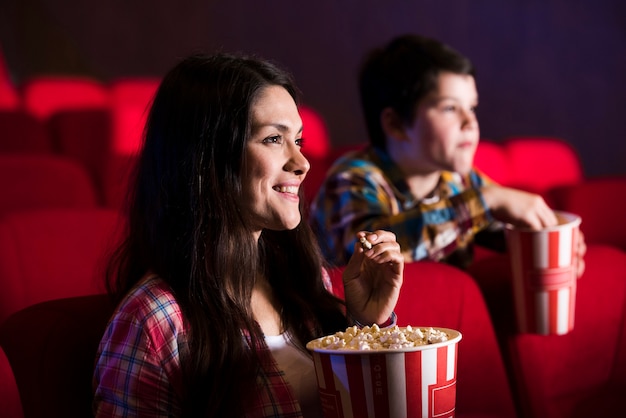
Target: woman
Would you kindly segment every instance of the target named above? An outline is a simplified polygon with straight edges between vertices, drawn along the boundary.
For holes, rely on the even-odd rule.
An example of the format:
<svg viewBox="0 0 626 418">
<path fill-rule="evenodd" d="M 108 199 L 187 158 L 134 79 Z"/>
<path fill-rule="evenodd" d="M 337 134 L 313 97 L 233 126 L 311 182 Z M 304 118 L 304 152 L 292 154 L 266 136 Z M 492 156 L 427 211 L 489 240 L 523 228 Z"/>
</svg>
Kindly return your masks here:
<svg viewBox="0 0 626 418">
<path fill-rule="evenodd" d="M 113 257 L 108 276 L 109 290 L 121 300 L 100 343 L 94 376 L 95 393 L 94 410 L 97 416 L 224 416 L 277 417 L 319 416 L 320 409 L 312 360 L 303 346 L 310 340 L 342 329 L 351 323 L 389 323 L 402 283 L 403 259 L 393 234 L 383 231 L 357 233 L 373 245 L 371 249 L 359 246 L 344 273 L 345 304 L 330 294 L 328 280 L 314 236 L 301 217 L 300 186 L 310 166 L 302 154 L 302 124 L 296 105 L 296 90 L 288 74 L 268 62 L 252 58 L 219 54 L 211 56 L 192 56 L 179 63 L 164 78 L 149 113 L 144 143 L 129 204 L 127 239 Z"/>
</svg>

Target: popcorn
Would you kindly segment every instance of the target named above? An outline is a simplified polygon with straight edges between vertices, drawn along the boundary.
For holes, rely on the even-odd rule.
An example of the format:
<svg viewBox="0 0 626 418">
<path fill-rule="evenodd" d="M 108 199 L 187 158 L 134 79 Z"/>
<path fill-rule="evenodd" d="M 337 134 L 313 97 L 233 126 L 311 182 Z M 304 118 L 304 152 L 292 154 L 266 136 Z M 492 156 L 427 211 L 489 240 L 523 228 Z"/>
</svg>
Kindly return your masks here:
<svg viewBox="0 0 626 418">
<path fill-rule="evenodd" d="M 372 244 L 366 239 L 367 238 L 363 236 L 361 237 L 360 238 L 360 242 L 364 250 L 368 250 L 372 248 Z"/>
<path fill-rule="evenodd" d="M 349 327 L 344 331 L 340 331 L 332 335 L 326 336 L 310 342 L 311 348 L 334 350 L 353 350 L 358 351 L 396 349 L 401 349 L 448 341 L 448 335 L 443 331 L 432 328 L 414 328 L 410 326 L 403 327 L 395 326 L 381 329 L 378 325 L 374 324 L 373 326 L 366 326 L 360 329 L 356 326 Z"/>
</svg>

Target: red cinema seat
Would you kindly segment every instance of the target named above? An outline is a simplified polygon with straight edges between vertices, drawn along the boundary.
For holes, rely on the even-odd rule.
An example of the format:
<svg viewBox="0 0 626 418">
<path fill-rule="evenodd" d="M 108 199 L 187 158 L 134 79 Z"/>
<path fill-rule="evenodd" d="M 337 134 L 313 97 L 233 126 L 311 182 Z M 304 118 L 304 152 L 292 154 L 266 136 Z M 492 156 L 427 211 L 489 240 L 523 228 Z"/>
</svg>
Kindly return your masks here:
<svg viewBox="0 0 626 418">
<path fill-rule="evenodd" d="M 24 416 L 30 418 L 73 418 L 93 416 L 91 411 L 92 395 L 92 376 L 96 351 L 107 322 L 113 311 L 114 307 L 107 294 L 51 300 L 30 306 L 15 313 L 0 326 L 0 341 L 12 368 L 22 401 Z M 0 416 L 7 417 L 5 410 L 0 409 Z"/>
<path fill-rule="evenodd" d="M 17 89 L 11 79 L 10 73 L 5 61 L 2 49 L 0 47 L 0 109 L 5 109 L 9 110 L 16 109 L 20 106 L 20 98 Z"/>
<path fill-rule="evenodd" d="M 0 153 L 30 153 L 37 154 L 41 153 L 48 154 L 54 151 L 52 139 L 44 123 L 26 111 L 17 110 L 0 110 Z"/>
<path fill-rule="evenodd" d="M 119 220 L 118 212 L 110 209 L 51 209 L 27 211 L 6 215 L 0 219 L 0 323 L 13 313 L 27 306 L 43 301 L 59 298 L 103 293 L 103 269 L 109 252 L 119 236 L 118 224 Z"/>
<path fill-rule="evenodd" d="M 508 157 L 511 173 L 508 185 L 535 192 L 543 195 L 551 188 L 559 186 L 575 184 L 583 180 L 583 173 L 581 161 L 575 149 L 569 144 L 561 139 L 553 137 L 510 137 L 505 140 L 504 144 Z"/>
<path fill-rule="evenodd" d="M 0 347 L 0 411 L 2 411 L 2 416 L 6 418 L 24 418 L 20 396 L 13 371 L 10 363 L 1 345 Z"/>
<path fill-rule="evenodd" d="M 508 157 L 504 148 L 501 144 L 488 140 L 481 140 L 477 147 L 474 159 L 474 164 L 480 171 L 484 173 L 497 183 L 504 185 L 508 184 L 510 181 L 510 170 Z"/>
<path fill-rule="evenodd" d="M 507 254 L 482 258 L 471 265 L 469 271 L 479 285 L 486 299 L 503 352 L 505 363 L 511 377 L 513 390 L 523 417 L 558 417 L 621 416 L 619 399 L 626 389 L 626 253 L 614 247 L 589 243 L 585 259 L 585 272 L 577 283 L 575 319 L 574 331 L 562 336 L 548 336 L 518 333 L 517 328 L 511 281 L 511 264 Z M 599 409 L 590 414 L 591 406 Z"/>
<path fill-rule="evenodd" d="M 161 80 L 157 78 L 124 78 L 115 80 L 110 84 L 111 98 L 111 106 L 113 129 L 113 152 L 120 154 L 136 154 L 141 148 L 143 132 L 149 110 Z"/>
<path fill-rule="evenodd" d="M 9 155 L 0 155 L 0 215 L 16 211 L 44 208 L 92 208 L 97 206 L 97 199 L 94 185 L 89 175 L 80 164 L 69 159 L 51 155 L 34 155 L 13 154 Z"/>
<path fill-rule="evenodd" d="M 302 152 L 309 161 L 311 167 L 303 184 L 304 192 L 307 202 L 311 202 L 317 192 L 325 177 L 326 172 L 330 165 L 329 157 L 331 150 L 331 145 L 330 138 L 326 124 L 323 118 L 316 110 L 309 106 L 302 104 L 299 108 L 300 115 L 302 119 L 304 144 L 302 148 Z"/>
<path fill-rule="evenodd" d="M 586 271 L 578 281 L 574 329 L 569 334 L 558 336 L 545 336 L 530 334 L 518 334 L 510 340 L 510 354 L 524 417 L 539 417 L 546 418 L 623 416 L 623 395 L 626 391 L 626 253 L 608 246 L 589 246 L 586 257 Z"/>
<path fill-rule="evenodd" d="M 26 80 L 22 86 L 23 107 L 36 117 L 42 119 L 46 119 L 56 112 L 63 110 L 106 108 L 109 102 L 109 93 L 107 87 L 99 81 L 93 78 L 78 76 L 38 76 Z"/>
<path fill-rule="evenodd" d="M 471 277 L 463 271 L 442 263 L 422 261 L 405 264 L 404 281 L 395 311 L 398 317 L 398 326 L 438 326 L 459 330 L 463 335 L 458 347 L 456 417 L 515 417 L 516 413 L 511 392 L 502 357 L 485 303 L 479 289 Z M 342 268 L 330 270 L 332 282 L 338 296 L 343 297 L 343 287 L 341 281 Z"/>
<path fill-rule="evenodd" d="M 111 114 L 109 110 L 99 109 L 90 109 L 86 110 L 66 110 L 55 113 L 48 119 L 48 127 L 57 151 L 61 155 L 80 163 L 89 174 L 96 188 L 100 204 L 106 204 L 106 186 L 109 179 L 108 166 L 113 153 L 112 146 L 112 129 Z"/>
<path fill-rule="evenodd" d="M 303 125 L 303 132 L 304 144 L 302 151 L 307 157 L 320 158 L 324 158 L 328 156 L 331 150 L 331 142 L 326 123 L 320 113 L 311 107 L 306 105 L 300 105 L 299 110 Z"/>
<path fill-rule="evenodd" d="M 474 161 L 475 166 L 499 184 L 540 194 L 545 197 L 551 188 L 575 184 L 583 180 L 584 176 L 581 161 L 575 149 L 562 139 L 554 137 L 510 137 L 501 142 L 490 141 L 486 140 L 479 142 Z"/>
<path fill-rule="evenodd" d="M 550 191 L 550 200 L 554 202 L 554 208 L 578 214 L 583 219 L 580 228 L 584 235 L 587 243 L 608 244 L 618 247 L 626 252 L 626 222 L 624 218 L 626 211 L 626 176 L 607 177 L 587 179 L 576 184 L 556 188 Z"/>
</svg>

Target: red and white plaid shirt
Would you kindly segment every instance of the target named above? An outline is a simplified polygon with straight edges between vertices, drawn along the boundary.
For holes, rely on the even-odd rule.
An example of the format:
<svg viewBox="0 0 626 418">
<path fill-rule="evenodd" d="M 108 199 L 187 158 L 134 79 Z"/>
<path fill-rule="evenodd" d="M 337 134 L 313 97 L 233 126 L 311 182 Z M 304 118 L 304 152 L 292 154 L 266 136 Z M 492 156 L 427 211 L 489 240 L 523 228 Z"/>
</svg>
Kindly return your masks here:
<svg viewBox="0 0 626 418">
<path fill-rule="evenodd" d="M 97 417 L 134 417 L 139 416 L 162 417 L 177 417 L 182 415 L 183 383 L 179 348 L 186 343 L 186 326 L 181 310 L 168 285 L 162 280 L 153 276 L 144 280 L 126 297 L 110 320 L 98 350 L 94 375 L 95 396 L 94 401 L 94 412 Z M 262 364 L 262 371 L 257 378 L 257 394 L 253 408 L 246 415 L 250 417 L 303 417 L 298 402 L 264 341 L 257 348 Z M 328 275 L 324 274 L 325 285 L 330 286 Z"/>
</svg>

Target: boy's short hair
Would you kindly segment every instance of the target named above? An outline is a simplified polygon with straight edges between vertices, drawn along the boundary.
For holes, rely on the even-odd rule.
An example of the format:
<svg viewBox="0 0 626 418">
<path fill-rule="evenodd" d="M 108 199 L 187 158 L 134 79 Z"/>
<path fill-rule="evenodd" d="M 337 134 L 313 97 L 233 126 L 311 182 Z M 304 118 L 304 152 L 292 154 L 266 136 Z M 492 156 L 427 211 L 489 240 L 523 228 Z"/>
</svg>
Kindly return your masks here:
<svg viewBox="0 0 626 418">
<path fill-rule="evenodd" d="M 386 139 L 380 123 L 381 112 L 388 107 L 392 108 L 401 119 L 408 124 L 412 123 L 416 107 L 420 100 L 436 88 L 438 75 L 443 72 L 475 76 L 474 67 L 469 59 L 450 47 L 436 40 L 416 35 L 409 34 L 394 38 L 384 47 L 371 50 L 362 65 L 359 76 L 359 87 L 362 107 L 371 144 L 386 149 Z"/>
</svg>

